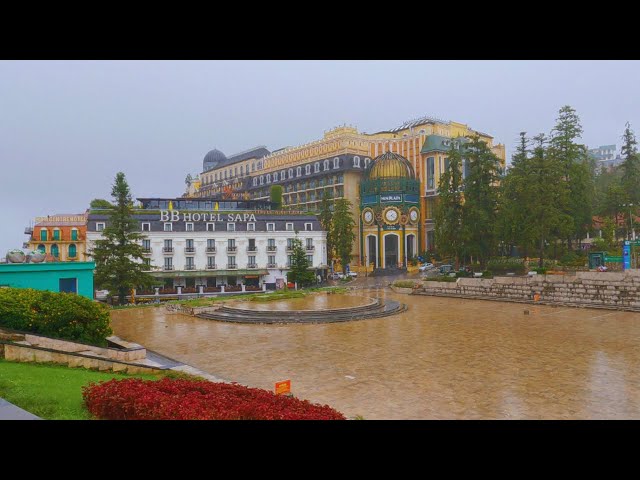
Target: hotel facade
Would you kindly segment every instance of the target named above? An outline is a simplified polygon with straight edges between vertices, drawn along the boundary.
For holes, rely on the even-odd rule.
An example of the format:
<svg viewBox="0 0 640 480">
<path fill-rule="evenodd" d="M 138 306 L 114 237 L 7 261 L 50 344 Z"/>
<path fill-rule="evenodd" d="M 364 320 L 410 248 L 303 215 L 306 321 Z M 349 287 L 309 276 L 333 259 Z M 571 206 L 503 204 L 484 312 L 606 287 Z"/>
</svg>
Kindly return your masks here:
<svg viewBox="0 0 640 480">
<path fill-rule="evenodd" d="M 237 199 L 205 198 L 190 199 L 183 198 L 139 198 L 142 207 L 134 210 L 143 239 L 144 263 L 148 265 L 151 275 L 158 279 L 158 286 L 169 288 L 181 287 L 219 289 L 222 284 L 227 287 L 255 287 L 272 289 L 284 285 L 291 261 L 293 239 L 299 239 L 306 252 L 309 265 L 316 275 L 326 276 L 326 235 L 315 215 L 292 211 L 274 211 L 270 202 Z M 95 241 L 103 238 L 101 233 L 108 224 L 109 215 L 93 209 L 88 215 L 87 230 L 88 249 L 94 248 Z"/>
<path fill-rule="evenodd" d="M 197 177 L 197 188 L 192 184 L 188 185 L 187 195 L 192 197 L 209 196 L 226 192 L 236 192 L 248 199 L 269 200 L 271 185 L 281 185 L 283 189 L 283 207 L 315 213 L 319 212 L 320 204 L 325 193 L 332 199 L 346 198 L 351 202 L 354 219 L 358 219 L 356 229 L 357 238 L 352 251 L 352 261 L 363 265 L 367 258 L 361 215 L 361 182 L 365 180 L 373 159 L 387 153 L 393 153 L 406 159 L 411 166 L 413 178 L 419 183 L 416 202 L 420 213 L 416 246 L 404 250 L 414 254 L 435 248 L 434 235 L 434 212 L 438 195 L 437 188 L 440 177 L 448 166 L 448 153 L 459 137 L 479 136 L 497 156 L 504 167 L 506 159 L 504 144 L 494 144 L 492 136 L 472 129 L 464 124 L 425 116 L 406 122 L 395 128 L 371 134 L 362 132 L 351 126 L 338 127 L 324 133 L 323 138 L 306 144 L 270 152 L 263 146 L 254 148 L 228 158 L 218 150 L 213 150 L 204 157 L 203 170 Z"/>
</svg>

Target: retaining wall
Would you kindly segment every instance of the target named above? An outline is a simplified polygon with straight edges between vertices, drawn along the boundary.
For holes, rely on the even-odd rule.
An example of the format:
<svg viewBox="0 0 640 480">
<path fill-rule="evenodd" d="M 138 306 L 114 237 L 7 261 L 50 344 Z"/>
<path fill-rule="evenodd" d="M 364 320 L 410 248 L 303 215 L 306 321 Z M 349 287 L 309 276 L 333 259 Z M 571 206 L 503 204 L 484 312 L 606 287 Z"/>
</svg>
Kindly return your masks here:
<svg viewBox="0 0 640 480">
<path fill-rule="evenodd" d="M 574 275 L 536 275 L 529 277 L 496 277 L 492 279 L 460 278 L 455 282 L 425 282 L 424 287 L 416 290 L 413 294 L 434 295 L 501 300 L 596 307 L 640 311 L 640 270 L 631 270 L 624 272 L 578 272 Z"/>
</svg>

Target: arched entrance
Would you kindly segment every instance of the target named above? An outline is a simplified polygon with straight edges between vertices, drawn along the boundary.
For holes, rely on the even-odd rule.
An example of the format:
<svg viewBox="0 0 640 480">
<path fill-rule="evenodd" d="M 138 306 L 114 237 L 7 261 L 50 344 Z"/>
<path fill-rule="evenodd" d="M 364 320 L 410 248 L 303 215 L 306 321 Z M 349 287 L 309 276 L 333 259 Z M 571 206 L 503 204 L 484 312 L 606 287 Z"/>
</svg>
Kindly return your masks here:
<svg viewBox="0 0 640 480">
<path fill-rule="evenodd" d="M 384 257 L 385 261 L 384 268 L 397 268 L 399 260 L 399 246 L 398 235 L 394 234 L 387 234 L 384 238 Z"/>
<path fill-rule="evenodd" d="M 367 235 L 367 260 L 369 264 L 373 264 L 374 268 L 378 268 L 378 259 L 377 238 L 375 235 Z"/>
</svg>

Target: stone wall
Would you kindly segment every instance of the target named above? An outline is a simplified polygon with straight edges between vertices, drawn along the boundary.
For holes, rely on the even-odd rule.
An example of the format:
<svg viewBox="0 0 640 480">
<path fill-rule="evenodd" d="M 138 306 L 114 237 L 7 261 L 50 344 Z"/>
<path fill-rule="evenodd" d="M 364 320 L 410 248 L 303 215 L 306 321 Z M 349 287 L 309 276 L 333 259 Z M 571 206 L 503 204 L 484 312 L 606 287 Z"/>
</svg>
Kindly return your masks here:
<svg viewBox="0 0 640 480">
<path fill-rule="evenodd" d="M 460 278 L 455 282 L 425 282 L 423 288 L 416 290 L 414 294 L 451 296 L 460 297 L 555 304 L 564 304 L 640 311 L 640 270 L 630 270 L 625 272 L 578 272 L 574 275 L 536 275 L 529 277 L 498 277 L 491 279 Z"/>
<path fill-rule="evenodd" d="M 80 352 L 94 354 L 111 359 L 123 361 L 128 361 L 141 360 L 146 358 L 146 349 L 140 345 L 134 344 L 128 344 L 128 348 L 123 349 L 100 347 L 64 340 L 32 334 L 25 333 L 24 340 L 32 345 L 54 350 L 69 352 Z"/>
</svg>

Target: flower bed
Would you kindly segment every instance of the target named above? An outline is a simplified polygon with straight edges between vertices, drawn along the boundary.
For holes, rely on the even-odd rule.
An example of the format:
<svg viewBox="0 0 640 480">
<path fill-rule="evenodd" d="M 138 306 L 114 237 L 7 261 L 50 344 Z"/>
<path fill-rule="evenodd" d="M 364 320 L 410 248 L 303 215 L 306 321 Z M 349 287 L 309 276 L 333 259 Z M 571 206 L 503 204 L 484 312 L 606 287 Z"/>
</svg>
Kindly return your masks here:
<svg viewBox="0 0 640 480">
<path fill-rule="evenodd" d="M 302 420 L 345 420 L 341 413 L 326 405 L 322 406 L 292 397 L 278 396 L 266 390 L 246 387 L 236 384 L 165 378 L 158 381 L 146 381 L 138 379 L 113 380 L 97 383 L 91 383 L 83 388 L 83 398 L 88 409 L 95 417 L 108 420 Z"/>
<path fill-rule="evenodd" d="M 234 286 L 226 286 L 225 288 L 225 292 L 238 292 L 242 291 L 242 289 L 241 285 L 238 285 Z"/>
<path fill-rule="evenodd" d="M 249 285 L 245 287 L 245 291 L 263 291 L 261 290 L 263 289 L 258 286 L 251 286 Z"/>
<path fill-rule="evenodd" d="M 205 287 L 204 290 L 205 293 L 221 292 L 221 288 L 219 287 Z"/>
</svg>

